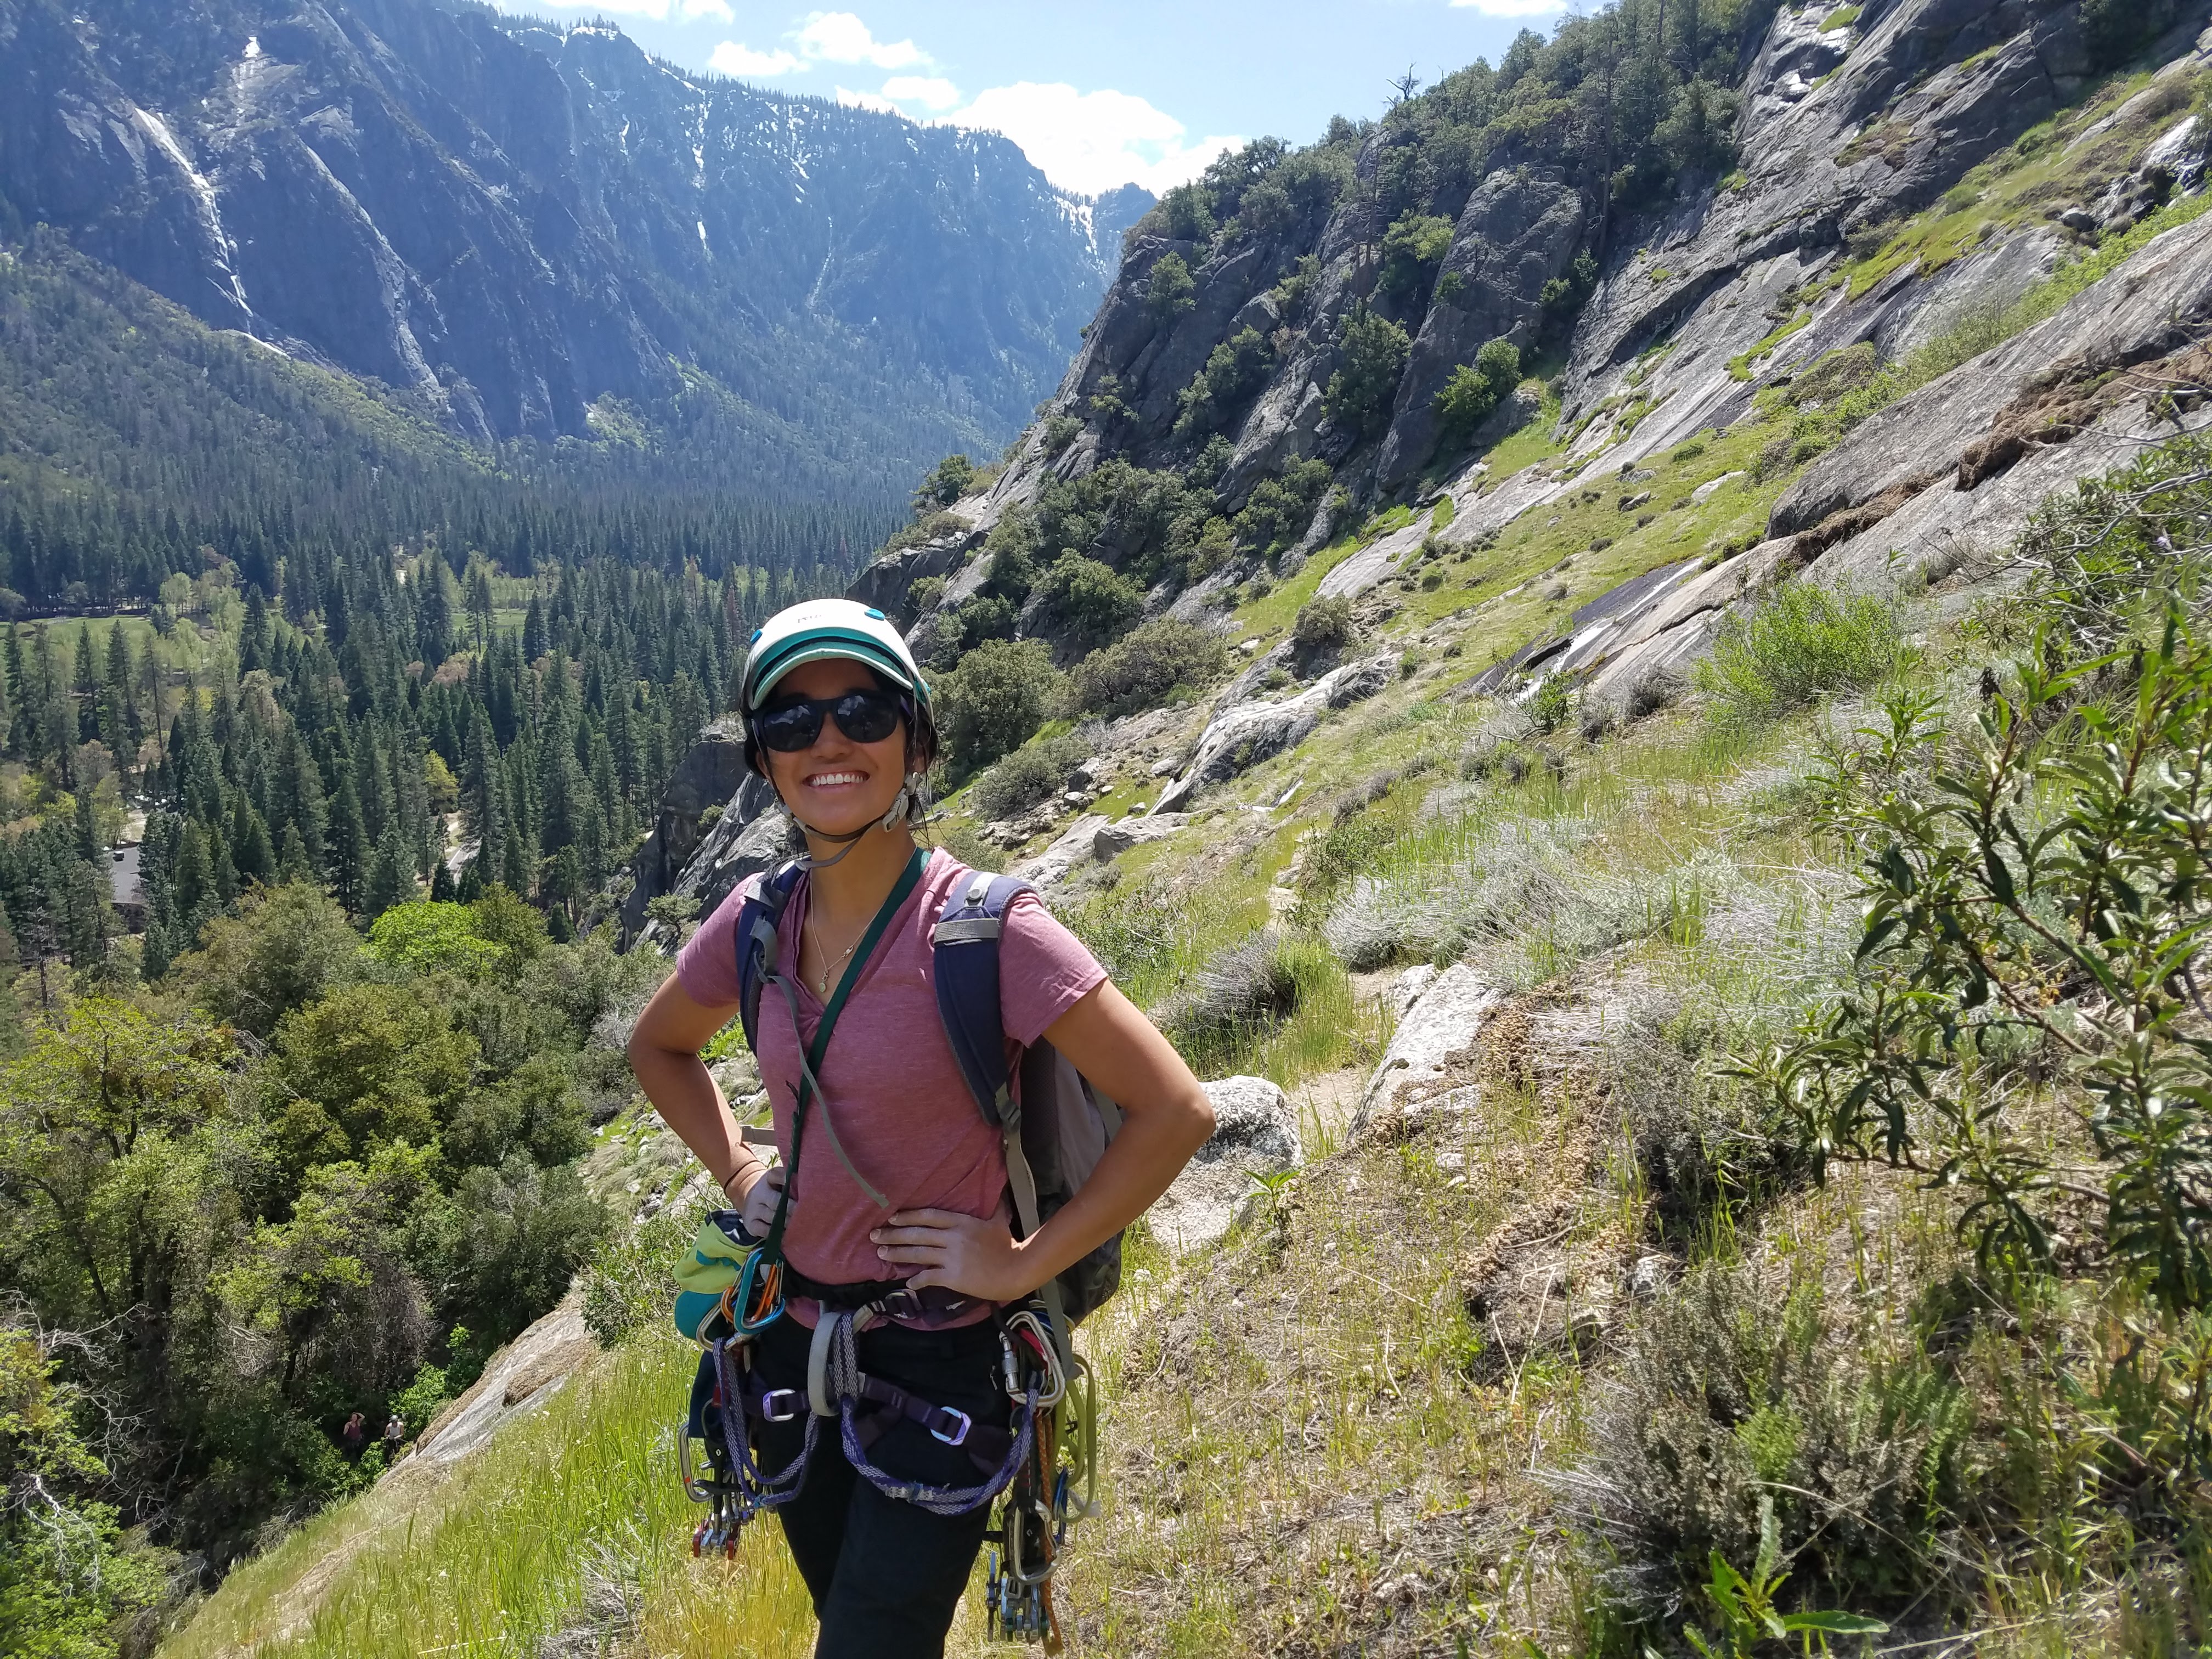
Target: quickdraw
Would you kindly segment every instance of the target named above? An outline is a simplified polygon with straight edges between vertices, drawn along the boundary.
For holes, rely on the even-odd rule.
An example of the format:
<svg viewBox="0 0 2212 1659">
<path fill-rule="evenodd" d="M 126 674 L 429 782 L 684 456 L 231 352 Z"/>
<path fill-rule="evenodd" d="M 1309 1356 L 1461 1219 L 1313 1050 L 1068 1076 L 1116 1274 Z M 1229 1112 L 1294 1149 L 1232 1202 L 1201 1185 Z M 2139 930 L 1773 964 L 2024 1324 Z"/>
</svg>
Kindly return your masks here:
<svg viewBox="0 0 2212 1659">
<path fill-rule="evenodd" d="M 992 1546 L 987 1561 L 986 1605 L 988 1632 L 997 1639 L 1042 1644 L 1048 1655 L 1058 1655 L 1065 1645 L 1052 1595 L 1052 1578 L 1072 1522 L 1097 1515 L 1095 1395 L 1088 1366 L 1054 1340 L 1047 1322 L 1030 1308 L 1009 1316 L 1002 1337 L 1006 1385 L 1010 1395 L 1035 1401 L 1036 1428 L 1029 1455 L 1009 1486 L 986 1540 Z"/>
</svg>

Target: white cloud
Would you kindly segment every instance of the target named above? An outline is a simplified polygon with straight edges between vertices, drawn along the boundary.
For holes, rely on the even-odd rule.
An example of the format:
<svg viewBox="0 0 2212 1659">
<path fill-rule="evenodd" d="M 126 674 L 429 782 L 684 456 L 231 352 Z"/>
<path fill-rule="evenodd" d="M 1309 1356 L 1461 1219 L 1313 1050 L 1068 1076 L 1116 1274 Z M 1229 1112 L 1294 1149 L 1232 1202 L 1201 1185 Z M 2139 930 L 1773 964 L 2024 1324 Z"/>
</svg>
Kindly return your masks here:
<svg viewBox="0 0 2212 1659">
<path fill-rule="evenodd" d="M 801 67 L 800 60 L 781 47 L 771 52 L 761 52 L 733 40 L 723 40 L 714 49 L 708 59 L 708 67 L 718 73 L 738 78 L 762 78 L 786 75 Z"/>
<path fill-rule="evenodd" d="M 1504 18 L 1522 18 L 1559 13 L 1568 9 L 1565 0 L 1449 0 L 1454 9 L 1472 9 L 1491 16 Z"/>
<path fill-rule="evenodd" d="M 735 15 L 729 0 L 681 0 L 678 9 L 683 18 L 688 21 L 711 18 L 726 24 L 735 24 Z"/>
<path fill-rule="evenodd" d="M 1184 125 L 1140 97 L 1109 89 L 1081 94 L 1071 84 L 1022 82 L 984 90 L 966 106 L 940 118 L 940 122 L 1000 132 L 1018 145 L 1050 180 L 1066 189 L 1090 196 L 1133 181 L 1157 193 L 1193 179 L 1223 151 L 1242 146 L 1242 137 L 1213 136 L 1190 142 Z"/>
<path fill-rule="evenodd" d="M 876 41 L 866 22 L 850 12 L 813 13 L 791 37 L 805 57 L 813 60 L 850 64 L 867 64 L 884 70 L 924 66 L 933 61 L 909 40 L 896 42 Z"/>
<path fill-rule="evenodd" d="M 840 86 L 836 88 L 836 100 L 842 106 L 861 108 L 888 114 L 903 116 L 905 112 L 890 100 L 881 94 L 854 90 Z"/>
<path fill-rule="evenodd" d="M 948 80 L 939 78 L 902 76 L 887 80 L 882 89 L 882 97 L 901 104 L 918 103 L 934 112 L 946 110 L 959 103 L 961 96 L 958 88 Z"/>
</svg>

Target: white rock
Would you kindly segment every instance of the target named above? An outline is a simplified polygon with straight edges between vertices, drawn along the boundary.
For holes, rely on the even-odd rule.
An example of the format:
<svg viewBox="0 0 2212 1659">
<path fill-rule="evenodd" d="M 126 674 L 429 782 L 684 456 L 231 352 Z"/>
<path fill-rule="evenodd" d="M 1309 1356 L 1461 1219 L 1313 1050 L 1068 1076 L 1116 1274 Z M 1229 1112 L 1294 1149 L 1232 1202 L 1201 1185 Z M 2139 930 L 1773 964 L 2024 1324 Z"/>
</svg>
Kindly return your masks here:
<svg viewBox="0 0 2212 1659">
<path fill-rule="evenodd" d="M 2138 166 L 2139 172 L 2155 167 L 2169 166 L 2183 155 L 2197 128 L 2198 118 L 2193 114 L 2185 117 L 2161 134 L 2145 151 Z"/>
<path fill-rule="evenodd" d="M 1119 822 L 1103 824 L 1093 834 L 1092 854 L 1098 862 L 1108 862 L 1135 846 L 1161 839 L 1183 828 L 1189 821 L 1189 814 L 1170 812 L 1146 817 L 1127 818 Z"/>
<path fill-rule="evenodd" d="M 1693 503 L 1702 505 L 1714 495 L 1735 482 L 1748 476 L 1745 471 L 1740 470 L 1727 472 L 1701 484 L 1692 490 L 1691 498 Z"/>
<path fill-rule="evenodd" d="M 1401 1095 L 1413 1086 L 1436 1082 L 1446 1074 L 1451 1062 L 1472 1050 L 1486 1017 L 1504 999 L 1504 993 L 1481 981 L 1466 963 L 1452 965 L 1426 986 L 1401 1021 L 1363 1097 L 1352 1127 L 1356 1135 L 1377 1117 L 1390 1113 Z"/>
<path fill-rule="evenodd" d="M 1064 880 L 1075 866 L 1092 860 L 1094 836 L 1109 821 L 1103 814 L 1087 814 L 1080 817 L 1036 858 L 1021 863 L 1010 872 L 1042 890 Z"/>
<path fill-rule="evenodd" d="M 1304 1160 L 1294 1109 L 1280 1088 L 1265 1079 L 1239 1076 L 1203 1084 L 1216 1115 L 1216 1131 L 1147 1214 L 1152 1233 L 1174 1255 L 1182 1255 L 1220 1239 L 1260 1190 L 1252 1176 L 1296 1169 Z"/>
<path fill-rule="evenodd" d="M 1411 1009 L 1438 976 L 1438 970 L 1431 964 L 1420 964 L 1407 969 L 1384 994 L 1384 1001 L 1395 1021 L 1402 1021 Z"/>
</svg>

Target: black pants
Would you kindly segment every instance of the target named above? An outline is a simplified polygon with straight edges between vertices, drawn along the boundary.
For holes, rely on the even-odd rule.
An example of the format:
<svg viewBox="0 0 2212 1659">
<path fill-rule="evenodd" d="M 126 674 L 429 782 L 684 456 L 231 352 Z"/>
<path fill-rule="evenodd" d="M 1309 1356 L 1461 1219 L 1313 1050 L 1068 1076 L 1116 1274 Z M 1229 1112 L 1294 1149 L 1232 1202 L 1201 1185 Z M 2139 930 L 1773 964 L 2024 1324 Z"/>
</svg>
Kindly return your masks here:
<svg viewBox="0 0 2212 1659">
<path fill-rule="evenodd" d="M 848 1463 L 835 1420 L 823 1419 L 800 1496 L 777 1511 L 820 1623 L 816 1659 L 938 1659 L 988 1524 L 990 1504 L 960 1516 L 941 1516 L 881 1493 Z M 965 1412 L 979 1425 L 1006 1427 L 1012 1412 L 999 1375 L 1000 1343 L 993 1322 L 934 1333 L 884 1325 L 856 1339 L 860 1368 L 931 1403 Z M 919 1425 L 900 1419 L 868 1451 L 874 1466 L 900 1478 L 956 1487 L 974 1486 L 985 1478 L 965 1450 L 940 1443 Z M 811 1331 L 787 1316 L 760 1334 L 756 1361 L 769 1387 L 805 1389 Z M 762 1453 L 769 1469 L 784 1468 L 800 1449 L 805 1425 L 804 1417 L 762 1425 Z"/>
</svg>

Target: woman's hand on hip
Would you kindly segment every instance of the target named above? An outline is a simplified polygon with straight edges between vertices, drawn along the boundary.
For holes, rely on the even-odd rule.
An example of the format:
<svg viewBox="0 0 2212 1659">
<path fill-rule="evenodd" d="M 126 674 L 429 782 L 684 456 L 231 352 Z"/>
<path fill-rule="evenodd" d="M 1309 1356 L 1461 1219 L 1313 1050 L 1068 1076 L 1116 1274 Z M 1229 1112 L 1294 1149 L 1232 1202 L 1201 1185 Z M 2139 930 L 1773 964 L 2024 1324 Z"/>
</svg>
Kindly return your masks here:
<svg viewBox="0 0 2212 1659">
<path fill-rule="evenodd" d="M 984 1218 L 931 1207 L 896 1212 L 870 1234 L 883 1262 L 900 1272 L 914 1267 L 908 1284 L 915 1290 L 938 1285 L 962 1294 L 995 1303 L 1017 1301 L 1037 1287 L 1019 1243 L 1012 1238 L 1007 1214 Z"/>
<path fill-rule="evenodd" d="M 785 1170 L 781 1165 L 754 1169 L 750 1185 L 733 1205 L 740 1212 L 744 1227 L 757 1238 L 764 1237 L 770 1229 L 784 1184 Z"/>
</svg>

